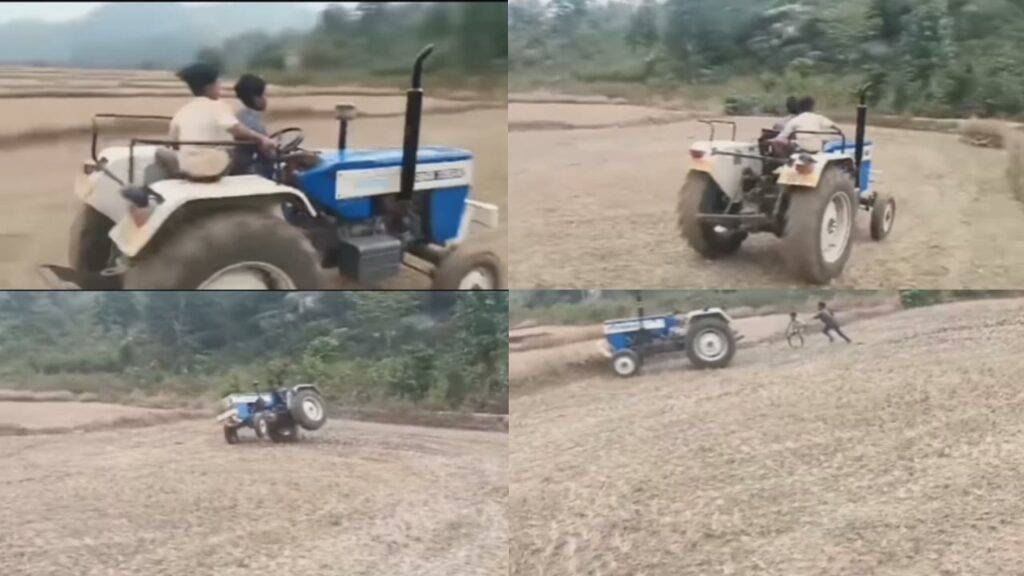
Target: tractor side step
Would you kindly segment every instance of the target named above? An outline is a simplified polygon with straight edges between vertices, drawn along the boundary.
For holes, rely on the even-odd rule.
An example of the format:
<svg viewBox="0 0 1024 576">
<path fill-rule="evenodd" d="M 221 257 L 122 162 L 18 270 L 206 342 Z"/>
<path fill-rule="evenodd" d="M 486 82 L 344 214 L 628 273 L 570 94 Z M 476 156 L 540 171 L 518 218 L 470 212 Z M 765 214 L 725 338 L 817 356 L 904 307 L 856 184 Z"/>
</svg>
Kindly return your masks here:
<svg viewBox="0 0 1024 576">
<path fill-rule="evenodd" d="M 723 226 L 729 228 L 737 228 L 741 226 L 750 227 L 760 227 L 773 225 L 774 220 L 772 217 L 760 214 L 698 214 L 697 220 L 702 223 Z"/>
</svg>

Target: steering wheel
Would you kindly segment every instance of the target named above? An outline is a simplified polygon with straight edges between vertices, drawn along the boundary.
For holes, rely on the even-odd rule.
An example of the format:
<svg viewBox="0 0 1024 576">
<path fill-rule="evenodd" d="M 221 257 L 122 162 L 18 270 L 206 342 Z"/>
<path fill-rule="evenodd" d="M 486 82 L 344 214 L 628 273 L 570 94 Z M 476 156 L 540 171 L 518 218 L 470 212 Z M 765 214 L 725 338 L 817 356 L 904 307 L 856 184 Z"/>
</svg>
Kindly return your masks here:
<svg viewBox="0 0 1024 576">
<path fill-rule="evenodd" d="M 278 155 L 282 156 L 298 150 L 304 139 L 304 135 L 302 129 L 297 127 L 287 127 L 268 136 L 277 142 Z M 285 142 L 284 136 L 291 133 L 296 134 L 290 139 Z"/>
</svg>

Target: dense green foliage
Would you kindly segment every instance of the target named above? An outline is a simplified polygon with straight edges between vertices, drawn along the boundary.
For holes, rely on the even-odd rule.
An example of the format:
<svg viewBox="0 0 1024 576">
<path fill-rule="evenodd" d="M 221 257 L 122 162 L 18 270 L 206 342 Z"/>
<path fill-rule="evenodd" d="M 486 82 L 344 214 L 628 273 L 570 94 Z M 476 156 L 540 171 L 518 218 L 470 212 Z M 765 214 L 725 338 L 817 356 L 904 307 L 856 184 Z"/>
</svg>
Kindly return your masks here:
<svg viewBox="0 0 1024 576">
<path fill-rule="evenodd" d="M 505 293 L 359 292 L 347 293 L 214 293 L 162 292 L 85 294 L 10 292 L 0 294 L 0 380 L 9 385 L 63 375 L 93 375 L 83 391 L 104 391 L 104 383 L 130 391 L 221 394 L 250 387 L 255 379 L 263 386 L 317 382 L 331 399 L 347 404 L 383 404 L 399 402 L 437 408 L 507 412 L 507 297 Z"/>
<path fill-rule="evenodd" d="M 932 116 L 1024 116 L 1024 0 L 643 0 L 636 2 L 585 0 L 512 0 L 510 7 L 511 79 L 514 89 L 553 83 L 633 83 L 657 92 L 705 92 L 694 87 L 717 87 L 720 97 L 731 96 L 738 101 L 751 101 L 763 111 L 775 112 L 787 93 L 813 93 L 828 107 L 849 106 L 856 88 L 869 81 L 875 85 L 872 104 L 881 111 Z"/>
<path fill-rule="evenodd" d="M 276 81 L 288 82 L 331 81 L 405 75 L 409 72 L 413 57 L 425 44 L 434 44 L 437 50 L 427 66 L 433 77 L 447 84 L 473 84 L 504 83 L 507 76 L 508 49 L 506 24 L 507 4 L 500 2 L 387 3 L 361 2 L 355 5 L 345 4 L 331 5 L 322 12 L 314 28 L 307 32 L 287 32 L 274 35 L 258 32 L 236 36 L 216 47 L 207 47 L 199 52 L 198 58 L 218 65 L 229 72 L 256 71 L 265 73 Z"/>
<path fill-rule="evenodd" d="M 983 291 L 967 290 L 902 290 L 900 294 L 901 305 L 906 308 L 913 308 L 963 300 L 968 300 L 1008 298 L 1019 298 L 1024 296 L 1024 292 L 1020 291 L 992 290 Z"/>
</svg>

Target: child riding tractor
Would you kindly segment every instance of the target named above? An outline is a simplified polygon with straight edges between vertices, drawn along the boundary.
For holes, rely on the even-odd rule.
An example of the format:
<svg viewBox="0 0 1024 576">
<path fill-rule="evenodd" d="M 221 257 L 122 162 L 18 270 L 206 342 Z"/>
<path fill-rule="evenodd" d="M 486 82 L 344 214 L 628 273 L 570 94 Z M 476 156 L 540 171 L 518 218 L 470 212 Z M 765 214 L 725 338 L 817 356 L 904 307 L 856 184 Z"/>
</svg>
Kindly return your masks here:
<svg viewBox="0 0 1024 576">
<path fill-rule="evenodd" d="M 430 276 L 433 289 L 503 289 L 504 265 L 490 251 L 474 251 L 464 245 L 473 222 L 494 228 L 498 225 L 498 207 L 472 199 L 473 153 L 462 149 L 419 146 L 423 100 L 422 67 L 434 48 L 428 45 L 416 58 L 406 104 L 404 141 L 402 148 L 359 150 L 346 147 L 348 124 L 357 115 L 354 106 L 338 105 L 339 135 L 336 150 L 316 151 L 302 149 L 305 136 L 300 128 L 290 127 L 257 139 L 262 148 L 272 141 L 273 175 L 174 172 L 159 158 L 177 147 L 179 159 L 185 149 L 255 146 L 256 142 L 132 138 L 128 145 L 97 151 L 99 118 L 171 120 L 165 117 L 100 114 L 93 119 L 92 160 L 85 164 L 76 184 L 76 194 L 85 202 L 72 229 L 69 254 L 71 267 L 41 265 L 39 272 L 50 285 L 62 288 L 107 289 L 319 289 L 322 270 L 336 269 L 342 277 L 363 286 L 375 286 L 396 275 L 405 266 Z"/>
</svg>

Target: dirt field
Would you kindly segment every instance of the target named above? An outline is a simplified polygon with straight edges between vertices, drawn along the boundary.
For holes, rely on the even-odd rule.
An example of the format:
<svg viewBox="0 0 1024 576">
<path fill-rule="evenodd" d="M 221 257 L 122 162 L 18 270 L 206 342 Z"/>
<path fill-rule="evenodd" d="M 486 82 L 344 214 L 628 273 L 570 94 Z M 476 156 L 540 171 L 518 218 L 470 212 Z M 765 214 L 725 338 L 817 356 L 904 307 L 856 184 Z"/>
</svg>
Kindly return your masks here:
<svg viewBox="0 0 1024 576">
<path fill-rule="evenodd" d="M 79 203 L 73 192 L 74 179 L 89 154 L 88 124 L 92 114 L 102 112 L 172 114 L 188 98 L 164 75 L 151 73 L 115 72 L 87 74 L 77 80 L 65 71 L 15 71 L 0 69 L 0 117 L 7 119 L 0 129 L 0 169 L 9 176 L 0 186 L 0 201 L 9 208 L 0 215 L 0 288 L 45 288 L 34 267 L 45 262 L 66 265 L 69 228 Z M 427 99 L 421 142 L 465 148 L 475 152 L 475 197 L 498 205 L 501 210 L 501 228 L 492 231 L 475 225 L 470 242 L 474 248 L 490 248 L 507 262 L 507 114 L 503 104 L 485 101 Z M 349 144 L 353 147 L 400 147 L 404 98 L 400 92 L 341 87 L 333 89 L 307 88 L 307 93 L 331 95 L 303 95 L 302 89 L 270 88 L 271 107 L 267 123 L 269 127 L 298 126 L 305 130 L 307 147 L 312 149 L 336 147 L 337 124 L 328 113 L 337 102 L 352 102 L 366 115 L 351 126 Z M 385 286 L 392 288 L 429 288 L 429 279 L 407 270 Z M 325 272 L 325 281 L 331 288 L 347 288 L 335 272 Z M 156 86 L 140 91 L 125 85 L 139 82 L 137 76 Z M 30 80 L 35 91 L 46 89 L 40 95 L 18 85 Z M 66 92 L 76 97 L 43 97 Z M 112 145 L 123 141 L 123 135 L 108 140 Z"/>
<path fill-rule="evenodd" d="M 1024 386 L 1019 375 L 1024 366 L 1024 299 L 962 303 L 913 310 L 847 324 L 855 345 L 828 344 L 824 337 L 813 333 L 805 349 L 792 350 L 779 341 L 741 350 L 730 369 L 702 373 L 675 359 L 652 361 L 643 375 L 627 382 L 608 375 L 568 378 L 561 384 L 512 398 L 510 508 L 512 573 L 555 575 L 672 574 L 860 575 L 1017 574 L 1024 549 L 1024 507 L 1018 494 L 1024 468 Z"/>
<path fill-rule="evenodd" d="M 50 435 L 0 436 L 0 519 L 0 565 L 5 576 L 110 575 L 250 575 L 254 573 L 290 573 L 308 575 L 496 575 L 508 572 L 507 499 L 507 434 L 404 426 L 333 420 L 295 445 L 258 444 L 249 434 L 241 445 L 227 446 L 216 424 L 204 419 L 133 429 Z M 76 411 L 81 405 L 60 402 L 54 418 Z"/>
<path fill-rule="evenodd" d="M 514 288 L 712 288 L 779 287 L 799 285 L 784 268 L 777 238 L 770 235 L 753 236 L 733 258 L 713 263 L 704 261 L 681 240 L 676 227 L 676 197 L 688 170 L 687 150 L 693 141 L 707 139 L 707 128 L 677 111 L 606 104 L 533 103 L 514 96 L 509 108 L 510 187 L 516 218 L 509 235 L 514 251 L 510 263 L 510 285 Z M 1013 197 L 1005 178 L 1007 160 L 1005 152 L 971 147 L 958 141 L 957 135 L 871 127 L 868 138 L 876 143 L 877 187 L 896 196 L 899 210 L 893 234 L 881 245 L 869 239 L 867 213 L 860 213 L 853 256 L 836 286 L 864 288 L 1014 288 L 1024 285 L 1024 206 Z M 740 138 L 753 139 L 773 118 L 737 118 Z M 842 127 L 853 135 L 853 126 Z"/>
</svg>

